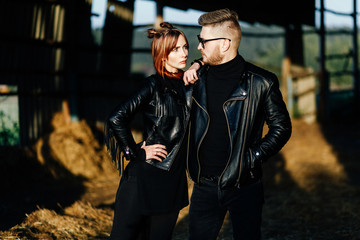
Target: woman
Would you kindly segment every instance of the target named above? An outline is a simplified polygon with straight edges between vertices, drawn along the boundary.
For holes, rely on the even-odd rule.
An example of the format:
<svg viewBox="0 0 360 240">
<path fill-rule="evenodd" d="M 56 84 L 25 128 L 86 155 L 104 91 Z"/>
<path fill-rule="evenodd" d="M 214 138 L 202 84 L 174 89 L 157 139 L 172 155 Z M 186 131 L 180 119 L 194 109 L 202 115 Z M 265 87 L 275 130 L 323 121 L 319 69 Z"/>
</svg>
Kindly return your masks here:
<svg viewBox="0 0 360 240">
<path fill-rule="evenodd" d="M 156 74 L 148 77 L 144 87 L 131 98 L 117 108 L 106 121 L 105 131 L 107 147 L 117 165 L 123 165 L 120 161 L 120 151 L 130 161 L 123 173 L 116 197 L 113 227 L 111 233 L 111 239 L 137 239 L 166 240 L 170 239 L 180 210 L 188 204 L 187 180 L 185 170 L 185 153 L 182 144 L 189 117 L 191 91 L 186 89 L 182 80 L 183 73 L 181 69 L 185 67 L 188 55 L 188 42 L 183 32 L 175 28 L 170 23 L 161 23 L 161 30 L 148 29 L 148 37 L 152 39 L 152 53 Z M 143 143 L 136 144 L 132 136 L 129 124 L 132 117 L 139 111 L 143 111 L 144 121 Z"/>
</svg>

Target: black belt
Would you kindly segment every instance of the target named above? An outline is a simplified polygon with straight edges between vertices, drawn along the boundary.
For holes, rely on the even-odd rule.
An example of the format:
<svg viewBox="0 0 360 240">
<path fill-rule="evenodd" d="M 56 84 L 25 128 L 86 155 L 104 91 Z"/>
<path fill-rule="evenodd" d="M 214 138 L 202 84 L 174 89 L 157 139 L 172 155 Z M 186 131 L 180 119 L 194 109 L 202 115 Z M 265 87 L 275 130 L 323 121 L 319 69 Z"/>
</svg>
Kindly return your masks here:
<svg viewBox="0 0 360 240">
<path fill-rule="evenodd" d="M 202 180 L 205 181 L 211 182 L 215 183 L 218 183 L 219 179 L 219 176 L 201 176 L 200 179 L 200 183 Z"/>
</svg>

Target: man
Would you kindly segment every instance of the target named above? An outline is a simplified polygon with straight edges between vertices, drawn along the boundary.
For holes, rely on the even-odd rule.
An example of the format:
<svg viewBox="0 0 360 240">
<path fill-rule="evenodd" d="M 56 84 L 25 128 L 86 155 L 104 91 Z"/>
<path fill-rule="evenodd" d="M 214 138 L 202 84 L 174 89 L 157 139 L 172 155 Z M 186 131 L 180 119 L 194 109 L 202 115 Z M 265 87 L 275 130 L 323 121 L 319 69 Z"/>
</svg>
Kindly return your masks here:
<svg viewBox="0 0 360 240">
<path fill-rule="evenodd" d="M 204 14 L 199 18 L 199 23 L 202 27 L 199 37 L 198 49 L 202 54 L 202 60 L 193 65 L 185 74 L 184 78 L 185 84 L 192 83 L 197 79 L 194 68 L 199 68 L 198 64 L 205 65 L 200 69 L 199 78 L 194 85 L 191 118 L 189 125 L 188 145 L 189 149 L 187 163 L 189 175 L 194 182 L 194 186 L 189 213 L 189 230 L 190 240 L 215 240 L 223 223 L 227 210 L 232 222 L 234 239 L 261 239 L 261 216 L 264 197 L 262 182 L 262 163 L 275 154 L 284 146 L 291 136 L 291 121 L 280 91 L 277 77 L 272 73 L 246 62 L 238 53 L 241 36 L 241 31 L 237 14 L 227 9 L 222 9 Z M 269 126 L 269 132 L 262 138 L 264 122 Z"/>
</svg>

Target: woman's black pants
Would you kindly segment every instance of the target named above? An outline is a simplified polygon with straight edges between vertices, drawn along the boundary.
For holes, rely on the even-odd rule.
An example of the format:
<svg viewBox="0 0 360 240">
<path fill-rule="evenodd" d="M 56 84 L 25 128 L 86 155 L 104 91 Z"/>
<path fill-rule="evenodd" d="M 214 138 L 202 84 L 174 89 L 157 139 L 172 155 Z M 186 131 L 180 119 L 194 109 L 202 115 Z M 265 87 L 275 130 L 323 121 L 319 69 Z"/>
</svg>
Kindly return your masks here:
<svg viewBox="0 0 360 240">
<path fill-rule="evenodd" d="M 141 214 L 140 211 L 139 201 L 136 178 L 135 176 L 127 176 L 122 179 L 117 192 L 115 203 L 113 225 L 110 237 L 111 240 L 170 240 L 172 237 L 173 230 L 175 226 L 179 211 L 173 213 L 158 215 L 152 215 L 150 216 Z"/>
</svg>

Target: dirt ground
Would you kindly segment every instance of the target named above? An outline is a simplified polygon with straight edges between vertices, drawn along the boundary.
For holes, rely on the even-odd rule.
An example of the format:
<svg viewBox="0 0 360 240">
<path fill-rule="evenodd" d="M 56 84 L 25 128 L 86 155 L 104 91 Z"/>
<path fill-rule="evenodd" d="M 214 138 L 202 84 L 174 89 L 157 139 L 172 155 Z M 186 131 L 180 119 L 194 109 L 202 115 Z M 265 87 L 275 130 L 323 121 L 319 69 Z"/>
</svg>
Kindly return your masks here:
<svg viewBox="0 0 360 240">
<path fill-rule="evenodd" d="M 82 122 L 65 126 L 61 121 L 54 124 L 54 131 L 41 139 L 33 148 L 0 148 L 1 159 L 0 166 L 1 183 L 0 212 L 0 239 L 107 239 L 112 226 L 113 205 L 119 177 L 110 160 L 103 145 L 102 134 Z M 333 240 L 343 239 L 356 240 L 360 239 L 360 123 L 339 123 L 322 126 L 317 123 L 308 124 L 300 120 L 293 120 L 293 136 L 282 151 L 263 165 L 264 169 L 265 204 L 263 210 L 263 220 L 262 231 L 264 240 L 310 240 L 324 239 Z M 181 213 L 172 239 L 181 240 L 187 239 L 187 207 Z M 226 219 L 218 240 L 232 239 L 231 223 Z M 191 181 L 188 188 L 191 194 Z"/>
</svg>

